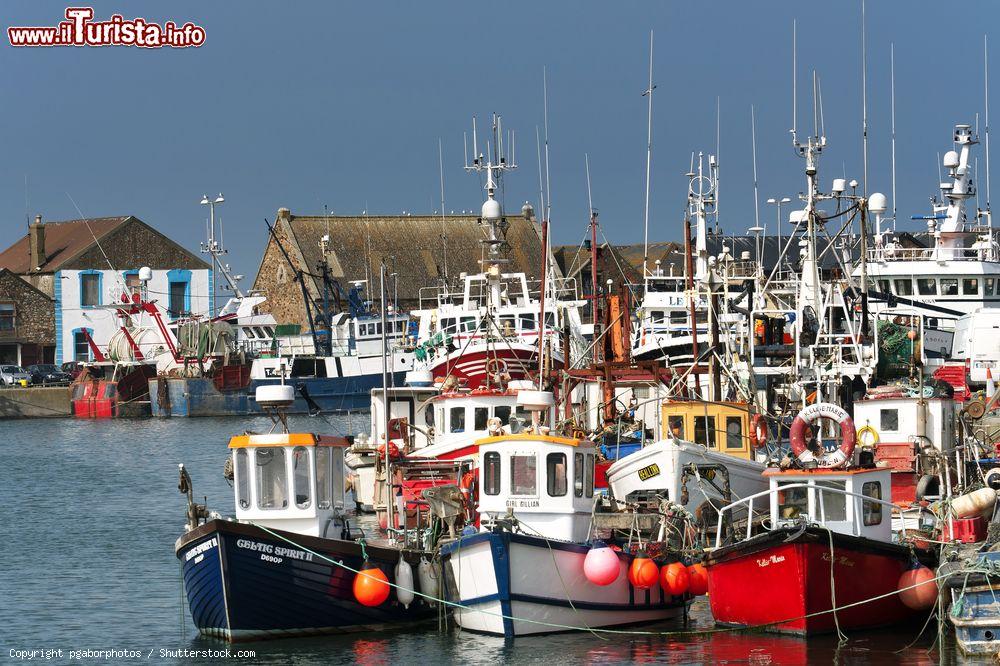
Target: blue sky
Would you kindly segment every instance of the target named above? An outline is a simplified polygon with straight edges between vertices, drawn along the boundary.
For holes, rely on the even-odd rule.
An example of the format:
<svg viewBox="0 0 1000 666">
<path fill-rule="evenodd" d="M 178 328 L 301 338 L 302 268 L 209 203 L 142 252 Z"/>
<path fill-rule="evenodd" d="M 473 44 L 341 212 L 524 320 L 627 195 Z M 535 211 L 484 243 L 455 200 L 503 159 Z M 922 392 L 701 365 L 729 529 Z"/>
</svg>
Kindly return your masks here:
<svg viewBox="0 0 1000 666">
<path fill-rule="evenodd" d="M 0 231 L 8 242 L 24 232 L 27 214 L 52 220 L 78 217 L 67 192 L 87 216 L 135 214 L 192 249 L 203 239 L 206 210 L 197 204 L 202 194 L 224 192 L 227 202 L 220 210 L 234 267 L 252 277 L 266 238 L 263 221 L 283 205 L 300 214 L 321 214 L 325 203 L 334 213 L 428 213 L 439 208 L 437 139 L 443 142 L 447 210 L 478 209 L 482 199 L 478 178 L 463 173 L 462 137 L 475 113 L 483 123 L 494 110 L 517 132 L 520 168 L 507 179 L 506 203 L 510 212 L 539 197 L 533 133 L 542 122 L 542 68 L 548 68 L 550 160 L 554 240 L 578 244 L 585 232 L 588 207 L 583 155 L 589 152 L 594 199 L 607 237 L 615 243 L 641 242 L 644 193 L 648 32 L 654 29 L 654 148 L 650 238 L 679 240 L 690 152 L 715 152 L 715 97 L 721 98 L 722 228 L 739 233 L 754 224 L 749 106 L 756 104 L 761 217 L 770 223 L 775 212 L 762 201 L 770 196 L 793 196 L 803 188 L 802 164 L 789 145 L 792 18 L 799 19 L 800 128 L 811 118 L 810 70 L 821 75 L 828 149 L 820 168 L 823 185 L 844 174 L 861 179 L 860 2 L 513 2 L 95 2 L 97 19 L 116 13 L 156 21 L 196 22 L 207 30 L 206 45 L 196 49 L 75 48 L 25 49 L 2 47 L 0 127 Z M 972 122 L 983 107 L 982 29 L 996 24 L 1000 5 L 984 0 L 961 3 L 868 0 L 870 189 L 889 192 L 889 47 L 895 42 L 898 206 L 900 220 L 927 210 L 927 198 L 936 193 L 937 155 L 949 149 L 953 123 Z M 4 25 L 56 25 L 66 4 L 34 1 L 3 3 Z M 999 38 L 993 45 L 994 90 L 1000 90 Z"/>
</svg>

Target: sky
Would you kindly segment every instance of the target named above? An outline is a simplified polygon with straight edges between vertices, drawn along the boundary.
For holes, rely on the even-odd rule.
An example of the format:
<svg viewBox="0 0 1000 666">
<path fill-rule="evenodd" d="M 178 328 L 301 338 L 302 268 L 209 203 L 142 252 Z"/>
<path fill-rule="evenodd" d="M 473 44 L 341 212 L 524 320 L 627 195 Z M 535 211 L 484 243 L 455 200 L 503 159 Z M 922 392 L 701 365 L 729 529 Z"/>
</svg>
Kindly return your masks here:
<svg viewBox="0 0 1000 666">
<path fill-rule="evenodd" d="M 586 233 L 589 209 L 584 155 L 589 155 L 592 195 L 605 237 L 612 243 L 642 243 L 645 189 L 649 34 L 653 30 L 653 144 L 649 240 L 680 240 L 691 153 L 720 154 L 720 223 L 726 233 L 743 233 L 755 223 L 750 106 L 756 109 L 759 216 L 773 234 L 775 211 L 766 198 L 797 195 L 804 187 L 804 164 L 791 148 L 792 21 L 798 20 L 799 134 L 812 128 L 812 71 L 820 76 L 827 145 L 820 166 L 820 182 L 827 191 L 833 177 L 862 178 L 861 2 L 706 1 L 392 2 L 301 1 L 295 2 L 212 2 L 93 2 L 96 20 L 118 13 L 155 22 L 195 23 L 205 28 L 205 45 L 190 49 L 86 48 L 13 48 L 3 37 L 0 115 L 0 246 L 13 242 L 37 214 L 48 220 L 132 214 L 194 251 L 205 236 L 206 207 L 198 205 L 203 194 L 224 193 L 227 202 L 217 209 L 233 269 L 251 282 L 267 237 L 264 223 L 282 206 L 297 214 L 422 213 L 440 210 L 438 141 L 443 152 L 446 211 L 478 210 L 484 197 L 477 177 L 463 172 L 463 134 L 495 112 L 516 132 L 518 169 L 506 176 L 505 206 L 511 214 L 539 196 L 535 133 L 543 124 L 543 68 L 547 72 L 551 228 L 555 244 L 579 244 Z M 897 203 L 900 228 L 918 228 L 908 217 L 928 212 L 928 198 L 937 193 L 939 155 L 950 149 L 954 123 L 984 124 L 983 29 L 998 24 L 1000 4 L 989 0 L 951 2 L 868 0 L 867 8 L 869 191 L 891 192 L 890 133 L 890 43 L 895 49 Z M 2 5 L 3 26 L 56 25 L 63 17 L 65 3 L 9 0 Z M 985 206 L 985 159 L 979 145 L 981 202 Z M 721 110 L 716 150 L 716 101 Z M 990 59 L 1000 63 L 1000 39 Z"/>
</svg>

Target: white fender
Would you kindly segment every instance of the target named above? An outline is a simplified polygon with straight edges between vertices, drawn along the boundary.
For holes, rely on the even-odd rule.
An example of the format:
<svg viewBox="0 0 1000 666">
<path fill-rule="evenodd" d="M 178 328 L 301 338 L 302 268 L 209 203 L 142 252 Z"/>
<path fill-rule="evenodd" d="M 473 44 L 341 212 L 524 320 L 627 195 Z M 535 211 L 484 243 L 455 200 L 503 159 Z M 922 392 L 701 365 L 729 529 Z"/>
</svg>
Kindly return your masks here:
<svg viewBox="0 0 1000 666">
<path fill-rule="evenodd" d="M 406 608 L 414 601 L 414 580 L 412 567 L 401 555 L 395 569 L 395 581 L 398 601 Z"/>
<path fill-rule="evenodd" d="M 431 562 L 426 559 L 427 558 L 422 556 L 417 568 L 419 580 L 420 591 L 424 594 L 437 599 L 439 596 L 439 578 L 437 572 Z M 436 602 L 429 602 L 433 605 Z"/>
</svg>

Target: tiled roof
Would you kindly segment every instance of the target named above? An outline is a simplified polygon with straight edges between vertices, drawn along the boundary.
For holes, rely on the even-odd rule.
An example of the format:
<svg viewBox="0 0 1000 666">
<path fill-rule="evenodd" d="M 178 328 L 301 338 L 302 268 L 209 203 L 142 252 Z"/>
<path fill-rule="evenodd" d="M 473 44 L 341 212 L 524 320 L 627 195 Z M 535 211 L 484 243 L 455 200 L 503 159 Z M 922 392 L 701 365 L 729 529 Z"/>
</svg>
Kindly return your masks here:
<svg viewBox="0 0 1000 666">
<path fill-rule="evenodd" d="M 96 238 L 100 239 L 117 228 L 130 218 L 130 216 L 120 216 L 52 222 L 45 222 L 45 263 L 36 271 L 30 264 L 29 238 L 26 234 L 0 254 L 0 268 L 5 268 L 15 273 L 22 274 L 33 272 L 52 272 L 59 270 L 60 266 L 93 246 Z"/>
</svg>

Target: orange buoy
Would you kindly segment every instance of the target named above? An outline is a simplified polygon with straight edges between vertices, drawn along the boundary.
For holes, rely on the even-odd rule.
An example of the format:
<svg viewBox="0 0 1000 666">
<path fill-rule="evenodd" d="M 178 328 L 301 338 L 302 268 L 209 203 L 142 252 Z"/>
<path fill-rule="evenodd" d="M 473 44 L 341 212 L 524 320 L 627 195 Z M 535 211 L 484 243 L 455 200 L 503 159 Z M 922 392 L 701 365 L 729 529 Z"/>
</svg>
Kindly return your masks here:
<svg viewBox="0 0 1000 666">
<path fill-rule="evenodd" d="M 674 596 L 679 596 L 683 595 L 688 591 L 690 584 L 690 577 L 687 568 L 680 562 L 673 562 L 662 567 L 660 571 L 660 585 L 665 592 Z"/>
<path fill-rule="evenodd" d="M 656 585 L 659 579 L 659 569 L 643 550 L 639 550 L 636 554 L 629 568 L 628 573 L 629 580 L 634 587 L 638 589 L 648 589 Z"/>
<path fill-rule="evenodd" d="M 904 605 L 913 610 L 925 610 L 931 608 L 936 602 L 938 595 L 938 588 L 933 571 L 927 567 L 920 565 L 903 572 L 899 579 L 897 587 L 900 599 Z"/>
<path fill-rule="evenodd" d="M 390 586 L 386 575 L 379 567 L 370 564 L 367 559 L 355 577 L 353 584 L 353 592 L 357 601 L 363 605 L 373 607 L 382 604 L 388 597 L 390 593 Z"/>
<path fill-rule="evenodd" d="M 704 565 L 699 563 L 687 567 L 687 572 L 689 576 L 689 592 L 696 596 L 703 595 L 708 592 L 708 572 Z"/>
</svg>

